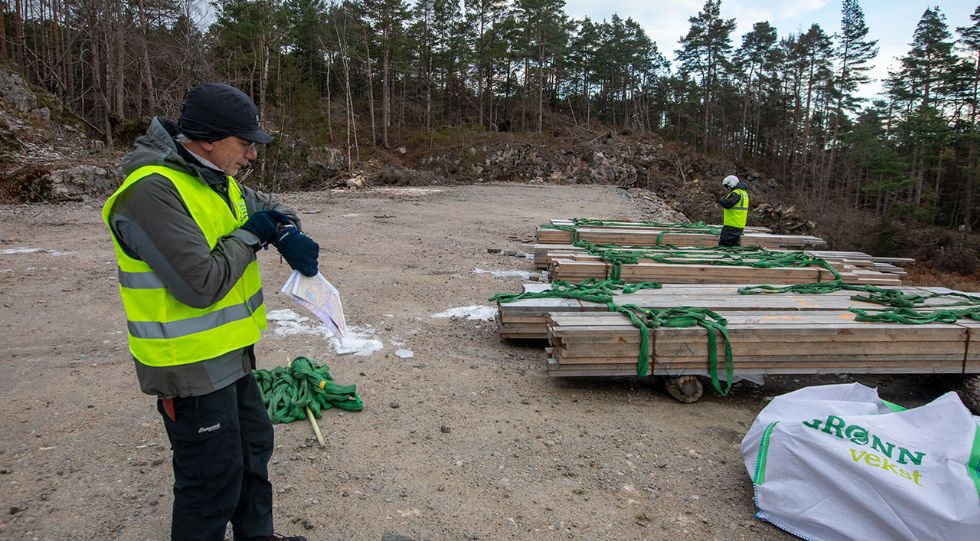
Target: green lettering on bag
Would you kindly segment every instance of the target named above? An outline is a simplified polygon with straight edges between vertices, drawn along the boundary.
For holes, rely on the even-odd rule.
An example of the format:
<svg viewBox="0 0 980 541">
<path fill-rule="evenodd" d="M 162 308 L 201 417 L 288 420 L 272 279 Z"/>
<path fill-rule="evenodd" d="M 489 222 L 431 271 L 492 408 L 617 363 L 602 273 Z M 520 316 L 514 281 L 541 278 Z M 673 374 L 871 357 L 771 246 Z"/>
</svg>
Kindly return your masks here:
<svg viewBox="0 0 980 541">
<path fill-rule="evenodd" d="M 871 444 L 871 448 L 879 451 L 886 455 L 887 457 L 891 458 L 895 445 L 890 442 L 883 442 L 878 436 L 873 436 Z"/>
<path fill-rule="evenodd" d="M 842 430 L 846 425 L 845 421 L 841 418 L 832 415 L 828 415 L 825 425 L 822 432 L 830 434 L 834 431 L 837 438 L 843 439 Z"/>
<path fill-rule="evenodd" d="M 845 436 L 853 443 L 859 445 L 866 445 L 869 440 L 869 434 L 867 429 L 859 425 L 850 425 L 845 431 Z"/>
<path fill-rule="evenodd" d="M 921 465 L 923 457 L 926 455 L 922 452 L 916 452 L 914 453 L 908 450 L 903 447 L 899 447 L 899 456 L 898 463 L 903 464 L 907 464 L 906 457 L 910 459 L 913 464 L 917 465 Z"/>
<path fill-rule="evenodd" d="M 913 481 L 915 485 L 922 486 L 920 482 L 922 475 L 920 471 L 915 470 L 911 473 L 904 469 L 897 468 L 894 463 L 889 462 L 888 457 L 883 457 L 876 454 L 849 448 L 850 455 L 853 462 L 860 464 L 862 462 L 868 466 L 890 472 L 895 475 L 902 478 Z"/>
<path fill-rule="evenodd" d="M 926 453 L 918 451 L 913 451 L 885 440 L 876 435 L 871 434 L 867 428 L 856 424 L 848 425 L 845 419 L 829 414 L 824 422 L 818 419 L 802 422 L 803 426 L 834 436 L 840 439 L 846 439 L 856 445 L 867 445 L 870 441 L 872 449 L 880 452 L 888 458 L 894 458 L 894 449 L 898 448 L 898 455 L 897 464 L 908 464 L 921 465 Z M 862 455 L 851 455 L 856 463 L 860 460 Z M 881 458 L 875 458 L 877 467 Z"/>
</svg>

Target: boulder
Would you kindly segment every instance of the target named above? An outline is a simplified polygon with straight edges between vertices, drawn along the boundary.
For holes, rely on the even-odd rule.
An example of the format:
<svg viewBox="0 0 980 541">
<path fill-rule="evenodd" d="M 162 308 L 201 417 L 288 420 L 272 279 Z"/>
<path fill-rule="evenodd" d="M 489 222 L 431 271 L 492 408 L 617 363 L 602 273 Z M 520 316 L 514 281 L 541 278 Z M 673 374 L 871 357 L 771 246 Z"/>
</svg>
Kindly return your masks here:
<svg viewBox="0 0 980 541">
<path fill-rule="evenodd" d="M 36 95 L 31 91 L 26 83 L 18 74 L 4 70 L 0 70 L 0 99 L 3 99 L 19 112 L 30 112 L 38 108 L 38 100 Z"/>
<path fill-rule="evenodd" d="M 118 184 L 117 175 L 108 169 L 92 165 L 78 165 L 68 168 L 49 171 L 45 176 L 50 188 L 49 196 L 52 201 L 74 201 L 81 200 L 88 196 L 98 196 L 111 193 Z"/>
</svg>

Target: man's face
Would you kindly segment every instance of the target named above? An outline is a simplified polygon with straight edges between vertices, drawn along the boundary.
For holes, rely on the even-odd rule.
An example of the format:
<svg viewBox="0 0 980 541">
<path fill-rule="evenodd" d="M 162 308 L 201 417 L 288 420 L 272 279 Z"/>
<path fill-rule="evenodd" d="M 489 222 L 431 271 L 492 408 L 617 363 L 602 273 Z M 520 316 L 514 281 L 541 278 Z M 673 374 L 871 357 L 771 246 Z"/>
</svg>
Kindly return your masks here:
<svg viewBox="0 0 980 541">
<path fill-rule="evenodd" d="M 256 144 L 234 136 L 230 136 L 210 143 L 205 143 L 204 147 L 210 154 L 207 159 L 220 168 L 229 176 L 234 176 L 246 165 L 257 157 L 257 151 Z"/>
</svg>

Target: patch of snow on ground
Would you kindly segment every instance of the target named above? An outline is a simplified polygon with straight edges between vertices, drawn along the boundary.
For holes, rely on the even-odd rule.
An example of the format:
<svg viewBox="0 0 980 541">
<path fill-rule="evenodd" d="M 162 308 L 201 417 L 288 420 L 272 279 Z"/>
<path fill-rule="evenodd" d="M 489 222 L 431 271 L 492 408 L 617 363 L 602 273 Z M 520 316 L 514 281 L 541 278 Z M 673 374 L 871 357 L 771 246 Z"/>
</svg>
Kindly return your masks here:
<svg viewBox="0 0 980 541">
<path fill-rule="evenodd" d="M 32 254 L 37 253 L 45 253 L 56 256 L 71 254 L 73 252 L 62 252 L 54 250 L 49 250 L 41 248 L 21 247 L 13 248 L 0 250 L 0 255 Z"/>
<path fill-rule="evenodd" d="M 414 353 L 412 350 L 405 348 L 400 348 L 402 349 L 397 349 L 394 353 L 396 356 L 402 359 L 408 359 L 414 357 Z"/>
<path fill-rule="evenodd" d="M 335 338 L 331 338 L 331 343 L 336 354 L 344 354 L 353 353 L 359 356 L 368 356 L 384 347 L 383 342 L 377 339 L 376 333 L 371 329 L 364 329 L 353 326 L 348 326 L 347 332 L 342 341 Z"/>
<path fill-rule="evenodd" d="M 540 276 L 540 273 L 531 271 L 490 271 L 478 268 L 475 268 L 473 272 L 478 275 L 489 274 L 493 277 L 498 278 L 520 277 L 525 280 L 530 280 L 532 276 Z"/>
<path fill-rule="evenodd" d="M 359 356 L 367 356 L 384 348 L 383 342 L 377 338 L 376 332 L 372 329 L 364 329 L 353 326 L 348 326 L 348 332 L 342 341 L 333 336 L 327 327 L 308 317 L 301 316 L 289 308 L 267 312 L 267 319 L 276 323 L 274 334 L 280 336 L 290 336 L 304 334 L 322 336 L 329 339 L 332 348 L 336 354 L 346 354 L 353 353 Z"/>
<path fill-rule="evenodd" d="M 431 315 L 434 318 L 450 318 L 454 317 L 484 321 L 492 320 L 495 316 L 498 310 L 494 307 L 481 305 L 470 305 L 472 306 L 451 308 L 443 312 Z"/>
<path fill-rule="evenodd" d="M 302 322 L 310 319 L 309 318 L 301 316 L 290 309 L 280 309 L 282 310 L 267 311 L 267 319 L 271 321 L 291 321 Z"/>
<path fill-rule="evenodd" d="M 310 318 L 302 316 L 289 309 L 284 309 L 267 312 L 267 320 L 276 322 L 276 327 L 273 332 L 279 336 L 288 336 L 306 334 L 329 337 L 330 333 L 323 325 L 307 324 L 310 320 Z"/>
</svg>

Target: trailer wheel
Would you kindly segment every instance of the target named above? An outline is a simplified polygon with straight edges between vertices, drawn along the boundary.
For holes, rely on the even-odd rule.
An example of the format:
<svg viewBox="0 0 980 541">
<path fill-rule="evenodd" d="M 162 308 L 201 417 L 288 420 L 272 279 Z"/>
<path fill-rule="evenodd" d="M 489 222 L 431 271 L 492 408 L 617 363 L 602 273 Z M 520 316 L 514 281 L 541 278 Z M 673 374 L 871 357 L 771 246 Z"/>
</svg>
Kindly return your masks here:
<svg viewBox="0 0 980 541">
<path fill-rule="evenodd" d="M 696 402 L 703 395 L 703 385 L 697 376 L 689 375 L 670 377 L 665 380 L 665 387 L 668 393 L 674 398 L 684 404 Z"/>
<path fill-rule="evenodd" d="M 975 414 L 980 415 L 980 375 L 971 375 L 965 377 L 958 392 L 963 403 Z"/>
</svg>

